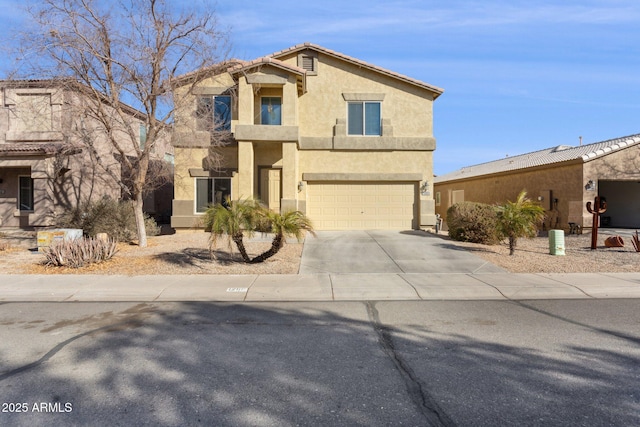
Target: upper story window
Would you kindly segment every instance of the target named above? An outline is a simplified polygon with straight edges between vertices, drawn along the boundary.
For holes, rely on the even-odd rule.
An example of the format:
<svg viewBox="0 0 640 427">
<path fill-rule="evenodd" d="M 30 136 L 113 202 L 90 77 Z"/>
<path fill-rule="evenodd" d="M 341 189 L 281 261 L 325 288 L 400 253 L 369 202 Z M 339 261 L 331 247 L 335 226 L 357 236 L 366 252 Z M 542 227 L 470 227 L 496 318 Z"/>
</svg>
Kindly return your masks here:
<svg viewBox="0 0 640 427">
<path fill-rule="evenodd" d="M 281 97 L 261 97 L 261 125 L 281 125 Z"/>
<path fill-rule="evenodd" d="M 381 136 L 381 103 L 376 101 L 372 102 L 367 101 L 363 102 L 357 101 L 359 102 L 348 102 L 348 135 L 375 136 Z"/>
<path fill-rule="evenodd" d="M 143 150 L 145 149 L 147 137 L 147 129 L 145 125 L 141 123 L 139 126 L 140 149 Z"/>
<path fill-rule="evenodd" d="M 202 96 L 198 98 L 196 113 L 197 125 L 198 130 L 222 132 L 231 130 L 232 111 L 231 104 L 231 96 L 225 95 L 217 96 Z"/>
</svg>

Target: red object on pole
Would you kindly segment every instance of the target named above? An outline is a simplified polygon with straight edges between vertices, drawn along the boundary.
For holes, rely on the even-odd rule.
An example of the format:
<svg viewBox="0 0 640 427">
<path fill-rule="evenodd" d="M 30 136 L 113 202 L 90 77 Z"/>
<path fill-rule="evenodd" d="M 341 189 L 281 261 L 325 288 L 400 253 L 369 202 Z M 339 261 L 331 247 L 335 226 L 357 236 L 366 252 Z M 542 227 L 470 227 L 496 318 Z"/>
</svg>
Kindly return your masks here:
<svg viewBox="0 0 640 427">
<path fill-rule="evenodd" d="M 586 207 L 589 213 L 593 214 L 592 228 L 591 249 L 594 250 L 597 248 L 597 234 L 599 219 L 599 215 L 605 212 L 607 207 L 606 201 L 602 200 L 599 196 L 595 196 L 593 207 L 592 208 L 591 202 L 587 202 Z"/>
</svg>

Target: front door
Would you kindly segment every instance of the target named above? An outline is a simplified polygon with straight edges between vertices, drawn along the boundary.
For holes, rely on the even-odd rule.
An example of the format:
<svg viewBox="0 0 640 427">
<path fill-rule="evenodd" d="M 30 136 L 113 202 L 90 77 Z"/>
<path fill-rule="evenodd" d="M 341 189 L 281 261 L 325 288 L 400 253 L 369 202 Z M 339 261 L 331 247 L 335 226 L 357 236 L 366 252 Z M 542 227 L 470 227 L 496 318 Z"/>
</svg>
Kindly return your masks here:
<svg viewBox="0 0 640 427">
<path fill-rule="evenodd" d="M 281 185 L 281 169 L 264 168 L 260 170 L 260 198 L 263 203 L 268 206 L 268 208 L 276 212 L 280 213 Z"/>
</svg>

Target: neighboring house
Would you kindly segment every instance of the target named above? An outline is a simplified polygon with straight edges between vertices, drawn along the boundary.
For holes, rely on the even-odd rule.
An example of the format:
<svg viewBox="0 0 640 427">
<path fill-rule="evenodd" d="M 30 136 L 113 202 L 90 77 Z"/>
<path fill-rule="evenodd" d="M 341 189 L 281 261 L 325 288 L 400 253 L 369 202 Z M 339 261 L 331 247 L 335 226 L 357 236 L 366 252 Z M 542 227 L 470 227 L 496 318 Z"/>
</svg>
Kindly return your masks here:
<svg viewBox="0 0 640 427">
<path fill-rule="evenodd" d="M 250 197 L 258 199 L 274 211 L 300 210 L 309 216 L 317 230 L 380 229 L 416 229 L 436 225 L 432 191 L 433 179 L 433 101 L 444 91 L 439 88 L 313 44 L 304 43 L 253 61 L 222 64 L 208 79 L 194 87 L 189 84 L 188 74 L 175 84 L 175 98 L 182 108 L 177 108 L 173 142 L 175 149 L 175 196 L 171 225 L 178 230 L 202 227 L 202 214 L 209 205 L 228 197 L 235 200 Z M 224 147 L 216 146 L 219 134 L 226 131 L 229 135 Z"/>
<path fill-rule="evenodd" d="M 89 118 L 82 114 L 83 98 L 81 91 L 71 90 L 63 83 L 46 80 L 21 81 L 17 80 L 0 81 L 0 228 L 17 228 L 28 229 L 53 225 L 58 214 L 83 202 L 106 196 L 119 199 L 122 193 L 118 180 L 123 182 L 122 168 L 113 148 L 106 140 L 104 130 Z M 138 112 L 132 108 L 126 107 L 133 129 L 140 134 L 140 142 L 144 144 L 145 128 Z M 168 142 L 156 146 L 157 159 L 161 160 L 167 154 L 169 161 L 173 155 L 172 147 Z M 151 197 L 152 211 L 163 203 Z"/>
<path fill-rule="evenodd" d="M 640 134 L 575 147 L 563 145 L 464 168 L 435 178 L 436 212 L 446 219 L 446 211 L 455 202 L 470 201 L 491 204 L 514 200 L 521 189 L 526 189 L 530 198 L 539 201 L 547 212 L 546 228 L 571 230 L 570 224 L 583 227 L 591 227 L 593 218 L 586 208 L 586 202 L 593 202 L 598 195 L 606 199 L 608 206 L 607 211 L 601 217 L 601 226 L 640 228 Z"/>
</svg>

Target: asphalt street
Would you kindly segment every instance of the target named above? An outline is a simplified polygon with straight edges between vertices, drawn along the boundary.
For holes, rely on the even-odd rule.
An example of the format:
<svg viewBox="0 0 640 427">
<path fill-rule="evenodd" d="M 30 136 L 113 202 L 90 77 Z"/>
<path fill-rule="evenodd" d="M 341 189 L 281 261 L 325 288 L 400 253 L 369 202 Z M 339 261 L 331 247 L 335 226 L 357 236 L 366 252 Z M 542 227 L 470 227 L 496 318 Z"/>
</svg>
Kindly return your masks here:
<svg viewBox="0 0 640 427">
<path fill-rule="evenodd" d="M 345 425 L 379 426 L 468 425 L 640 425 L 640 301 L 631 299 L 590 300 L 478 301 L 395 301 L 235 303 L 198 302 L 182 303 L 3 303 L 0 310 L 0 380 L 1 400 L 0 425 L 17 426 L 65 425 L 143 425 L 166 426 L 191 425 L 242 426 Z"/>
</svg>

